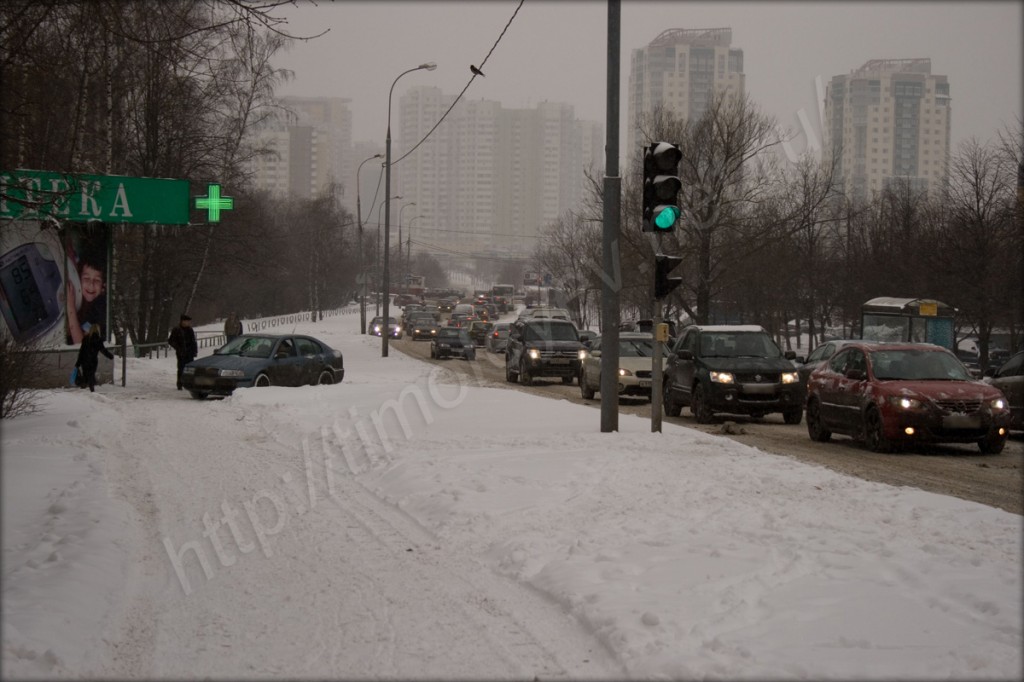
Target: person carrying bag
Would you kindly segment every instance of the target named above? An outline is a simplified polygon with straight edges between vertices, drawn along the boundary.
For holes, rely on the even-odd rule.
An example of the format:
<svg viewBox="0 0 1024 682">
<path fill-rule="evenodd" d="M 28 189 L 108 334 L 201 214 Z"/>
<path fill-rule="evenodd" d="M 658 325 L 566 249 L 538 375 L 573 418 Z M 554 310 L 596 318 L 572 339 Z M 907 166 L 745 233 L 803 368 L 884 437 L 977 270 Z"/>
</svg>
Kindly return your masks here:
<svg viewBox="0 0 1024 682">
<path fill-rule="evenodd" d="M 90 392 L 95 392 L 96 374 L 98 367 L 98 357 L 100 353 L 113 361 L 113 354 L 105 348 L 100 323 L 93 323 L 82 340 L 76 363 L 77 372 L 73 373 L 75 383 L 81 388 L 88 386 Z"/>
</svg>

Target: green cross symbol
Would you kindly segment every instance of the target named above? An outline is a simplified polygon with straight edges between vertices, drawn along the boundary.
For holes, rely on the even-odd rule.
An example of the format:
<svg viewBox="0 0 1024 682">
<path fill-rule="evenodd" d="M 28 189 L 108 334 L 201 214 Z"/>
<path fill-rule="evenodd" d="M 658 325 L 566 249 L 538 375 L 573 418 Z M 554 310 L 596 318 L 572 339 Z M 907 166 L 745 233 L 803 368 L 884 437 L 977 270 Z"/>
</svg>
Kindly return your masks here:
<svg viewBox="0 0 1024 682">
<path fill-rule="evenodd" d="M 232 210 L 234 207 L 234 202 L 232 197 L 221 197 L 220 192 L 220 185 L 216 183 L 210 183 L 208 186 L 208 196 L 204 197 L 196 197 L 194 206 L 198 209 L 206 209 L 208 212 L 208 218 L 209 222 L 220 222 L 220 210 Z"/>
</svg>

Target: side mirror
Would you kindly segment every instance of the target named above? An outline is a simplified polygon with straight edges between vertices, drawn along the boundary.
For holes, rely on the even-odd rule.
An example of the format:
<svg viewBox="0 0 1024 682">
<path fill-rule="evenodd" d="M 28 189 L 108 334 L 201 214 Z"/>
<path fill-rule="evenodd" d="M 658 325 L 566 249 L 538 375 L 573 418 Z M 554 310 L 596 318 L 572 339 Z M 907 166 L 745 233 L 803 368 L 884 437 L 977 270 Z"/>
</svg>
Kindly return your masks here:
<svg viewBox="0 0 1024 682">
<path fill-rule="evenodd" d="M 694 358 L 692 351 L 688 349 L 683 349 L 674 354 L 677 358 L 681 360 L 692 361 Z"/>
<path fill-rule="evenodd" d="M 795 356 L 797 357 L 793 358 L 797 363 L 804 364 L 806 363 L 806 358 L 803 356 Z"/>
<path fill-rule="evenodd" d="M 846 378 L 858 381 L 862 381 L 866 378 L 866 374 L 864 370 L 854 369 L 848 369 L 845 374 Z"/>
<path fill-rule="evenodd" d="M 785 352 L 784 350 L 784 358 L 791 361 L 796 359 L 796 355 L 795 351 L 790 350 L 786 350 Z"/>
</svg>

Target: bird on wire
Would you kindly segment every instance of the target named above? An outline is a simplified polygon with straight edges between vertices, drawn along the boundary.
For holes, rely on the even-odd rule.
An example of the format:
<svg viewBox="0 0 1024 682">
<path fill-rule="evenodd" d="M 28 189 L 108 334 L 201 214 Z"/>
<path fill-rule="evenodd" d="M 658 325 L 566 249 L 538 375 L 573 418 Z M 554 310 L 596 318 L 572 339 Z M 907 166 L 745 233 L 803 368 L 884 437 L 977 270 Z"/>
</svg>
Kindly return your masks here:
<svg viewBox="0 0 1024 682">
<path fill-rule="evenodd" d="M 470 67 L 471 71 L 474 75 L 478 75 L 485 78 L 485 74 L 479 69 L 474 65 L 471 64 Z"/>
</svg>

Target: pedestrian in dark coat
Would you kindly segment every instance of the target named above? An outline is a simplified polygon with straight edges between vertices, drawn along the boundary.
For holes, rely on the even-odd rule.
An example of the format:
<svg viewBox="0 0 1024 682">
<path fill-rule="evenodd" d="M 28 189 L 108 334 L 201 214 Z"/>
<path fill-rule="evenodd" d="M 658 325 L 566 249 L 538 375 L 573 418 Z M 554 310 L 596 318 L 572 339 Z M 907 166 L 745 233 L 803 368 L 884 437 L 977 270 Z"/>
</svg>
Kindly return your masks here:
<svg viewBox="0 0 1024 682">
<path fill-rule="evenodd" d="M 95 392 L 96 376 L 98 365 L 98 357 L 100 353 L 113 361 L 113 356 L 110 351 L 105 348 L 101 331 L 100 323 L 93 323 L 83 338 L 76 363 L 83 380 L 79 387 L 83 388 L 87 385 L 91 392 Z"/>
<path fill-rule="evenodd" d="M 243 326 L 236 312 L 232 312 L 225 321 L 224 332 L 226 337 L 226 341 L 230 341 L 243 333 Z"/>
<path fill-rule="evenodd" d="M 177 357 L 177 389 L 182 391 L 182 378 L 185 365 L 195 359 L 198 354 L 198 347 L 195 332 L 191 325 L 191 317 L 186 314 L 182 314 L 178 326 L 171 331 L 168 340 L 169 345 L 174 349 Z"/>
</svg>

